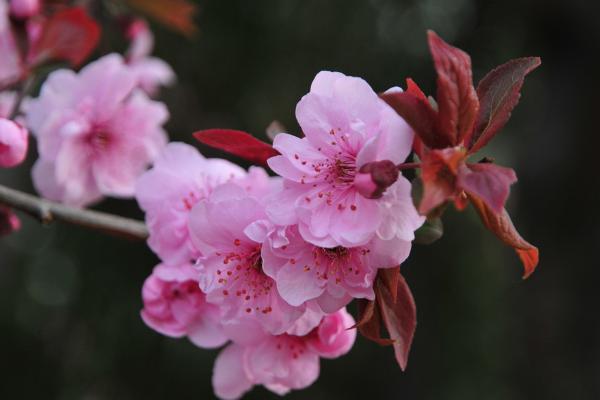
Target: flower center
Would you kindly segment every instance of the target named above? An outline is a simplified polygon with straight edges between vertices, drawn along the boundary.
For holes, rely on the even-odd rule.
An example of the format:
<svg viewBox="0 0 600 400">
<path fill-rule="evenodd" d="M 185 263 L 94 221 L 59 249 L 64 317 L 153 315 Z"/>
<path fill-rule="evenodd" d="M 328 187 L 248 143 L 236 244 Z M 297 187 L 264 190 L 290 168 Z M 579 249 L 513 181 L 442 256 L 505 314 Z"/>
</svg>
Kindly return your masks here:
<svg viewBox="0 0 600 400">
<path fill-rule="evenodd" d="M 334 179 L 337 183 L 348 184 L 352 184 L 356 173 L 356 169 L 355 160 L 337 158 L 331 167 L 331 172 Z"/>
<path fill-rule="evenodd" d="M 362 273 L 364 269 L 362 257 L 366 256 L 371 251 L 365 248 L 354 248 L 350 249 L 340 246 L 333 248 L 328 248 L 314 247 L 312 252 L 313 254 L 313 264 L 316 271 L 314 271 L 318 279 L 326 281 L 331 280 L 338 284 L 344 280 L 347 275 L 358 275 Z M 305 266 L 303 271 L 308 272 L 313 269 L 309 266 Z"/>
<path fill-rule="evenodd" d="M 103 151 L 110 145 L 112 141 L 111 135 L 107 131 L 100 129 L 96 130 L 93 130 L 88 137 L 88 142 L 95 152 L 99 152 Z"/>
<path fill-rule="evenodd" d="M 264 273 L 262 269 L 261 246 L 259 245 L 248 249 L 221 255 L 223 259 L 224 270 L 216 270 L 217 282 L 223 286 L 222 294 L 227 297 L 232 297 L 243 304 L 243 310 L 247 313 L 257 313 L 268 314 L 273 311 L 269 304 L 269 296 L 274 287 L 274 281 Z M 234 243 L 237 247 L 242 244 L 237 238 Z"/>
</svg>

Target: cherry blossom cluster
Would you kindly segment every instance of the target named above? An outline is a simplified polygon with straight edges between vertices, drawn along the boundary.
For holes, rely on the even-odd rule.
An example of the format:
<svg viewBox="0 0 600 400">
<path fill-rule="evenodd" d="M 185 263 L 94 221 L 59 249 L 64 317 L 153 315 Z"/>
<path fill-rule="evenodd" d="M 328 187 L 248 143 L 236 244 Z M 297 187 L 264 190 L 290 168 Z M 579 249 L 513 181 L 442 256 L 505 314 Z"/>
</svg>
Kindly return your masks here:
<svg viewBox="0 0 600 400">
<path fill-rule="evenodd" d="M 311 385 L 318 378 L 321 358 L 334 359 L 351 351 L 357 332 L 380 344 L 392 346 L 399 366 L 404 370 L 417 323 L 414 299 L 400 271 L 416 238 L 428 243 L 441 237 L 441 217 L 450 203 L 460 210 L 472 203 L 487 228 L 518 253 L 529 276 L 538 264 L 538 249 L 519 236 L 504 207 L 516 175 L 512 169 L 496 165 L 488 158 L 472 163 L 467 158 L 484 147 L 505 124 L 518 100 L 524 77 L 541 63 L 536 57 L 513 60 L 492 71 L 474 88 L 469 56 L 430 32 L 428 39 L 438 79 L 436 98 L 427 95 L 409 78 L 405 90 L 395 87 L 378 94 L 363 79 L 329 71 L 319 72 L 295 108 L 300 134 L 277 132 L 271 145 L 239 130 L 215 129 L 194 133 L 197 140 L 255 164 L 247 170 L 227 160 L 204 157 L 193 145 L 169 141 L 164 126 L 170 115 L 165 105 L 156 99 L 160 88 L 174 82 L 175 74 L 166 62 L 151 56 L 154 39 L 146 21 L 134 17 L 120 18 L 118 24 L 129 46 L 124 55 L 109 52 L 84 65 L 96 47 L 101 29 L 85 9 L 41 0 L 0 0 L 0 168 L 14 167 L 25 161 L 31 131 L 39 156 L 32 169 L 33 185 L 44 198 L 76 208 L 91 206 L 106 197 L 135 198 L 145 214 L 149 248 L 161 259 L 143 284 L 141 317 L 147 326 L 166 337 L 186 338 L 202 349 L 222 348 L 214 363 L 212 384 L 219 399 L 238 399 L 258 384 L 280 395 Z M 9 207 L 0 204 L 0 236 L 18 230 L 20 222 Z M 30 87 L 43 66 L 53 69 L 42 82 L 38 95 L 29 97 Z M 179 29 L 187 34 L 194 30 L 183 18 L 183 2 L 177 7 Z M 147 6 L 152 14 L 172 6 L 162 0 Z M 355 300 L 358 312 L 355 320 L 345 308 Z M 382 326 L 390 337 L 382 337 Z"/>
<path fill-rule="evenodd" d="M 331 72 L 321 72 L 315 77 L 310 92 L 297 104 L 296 115 L 306 137 L 300 138 L 283 132 L 275 137 L 274 148 L 282 154 L 268 159 L 269 167 L 281 176 L 271 177 L 259 166 L 246 171 L 223 159 L 205 159 L 194 147 L 181 143 L 170 143 L 151 169 L 137 180 L 136 198 L 144 211 L 150 232 L 149 245 L 163 261 L 144 284 L 142 317 L 149 326 L 166 335 L 176 337 L 186 336 L 199 347 L 214 347 L 230 342 L 216 361 L 213 381 L 216 393 L 223 398 L 237 398 L 253 385 L 261 384 L 279 394 L 309 386 L 318 376 L 319 357 L 333 358 L 348 352 L 355 338 L 354 321 L 344 308 L 353 299 L 375 300 L 373 285 L 379 269 L 397 267 L 408 257 L 415 232 L 424 222 L 412 203 L 410 182 L 400 175 L 381 195 L 375 196 L 363 167 L 383 161 L 402 163 L 411 151 L 414 132 L 362 79 Z M 244 367 L 234 369 L 232 363 Z"/>
</svg>

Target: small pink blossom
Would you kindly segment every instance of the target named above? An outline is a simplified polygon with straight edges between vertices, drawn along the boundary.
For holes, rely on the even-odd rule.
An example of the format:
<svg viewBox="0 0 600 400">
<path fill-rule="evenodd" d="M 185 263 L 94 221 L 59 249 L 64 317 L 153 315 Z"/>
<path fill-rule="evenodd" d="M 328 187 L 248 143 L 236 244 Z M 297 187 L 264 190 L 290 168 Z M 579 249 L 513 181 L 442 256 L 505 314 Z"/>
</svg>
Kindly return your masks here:
<svg viewBox="0 0 600 400">
<path fill-rule="evenodd" d="M 374 299 L 373 282 L 379 268 L 391 268 L 399 265 L 409 256 L 412 241 L 395 238 L 388 240 L 382 240 L 376 237 L 365 245 L 349 248 L 339 246 L 334 248 L 322 248 L 305 241 L 299 233 L 297 226 L 286 227 L 283 234 L 285 240 L 281 239 L 282 235 L 281 231 L 272 231 L 269 238 L 262 247 L 263 269 L 276 282 L 278 291 L 285 301 L 294 306 L 300 305 L 314 299 L 325 313 L 333 313 L 347 304 L 354 298 Z"/>
<path fill-rule="evenodd" d="M 175 82 L 175 74 L 171 67 L 165 62 L 158 58 L 150 56 L 154 46 L 154 37 L 146 21 L 140 19 L 136 19 L 127 26 L 126 37 L 132 41 L 126 55 L 126 60 L 131 69 L 135 74 L 137 78 L 139 87 L 150 95 L 154 95 L 160 86 L 168 86 Z"/>
<path fill-rule="evenodd" d="M 152 169 L 141 175 L 136 184 L 136 199 L 146 214 L 146 222 L 150 232 L 148 243 L 151 249 L 166 263 L 175 265 L 194 262 L 200 255 L 189 238 L 188 223 L 190 211 L 197 202 L 207 197 L 216 186 L 233 179 L 245 177 L 246 173 L 243 169 L 225 160 L 219 159 L 206 159 L 193 147 L 183 143 L 170 143 L 156 160 Z"/>
<path fill-rule="evenodd" d="M 19 80 L 23 75 L 23 65 L 21 55 L 19 50 L 13 33 L 9 16 L 9 3 L 5 0 L 0 0 L 0 82 L 0 90 Z"/>
<path fill-rule="evenodd" d="M 151 328 L 164 335 L 177 338 L 185 336 L 199 347 L 208 348 L 219 347 L 227 341 L 219 322 L 219 311 L 217 307 L 206 302 L 205 296 L 199 288 L 198 283 L 194 277 L 195 273 L 190 266 L 175 268 L 161 264 L 155 268 L 153 272 L 144 283 L 142 294 L 144 305 L 141 315 L 145 323 Z"/>
<path fill-rule="evenodd" d="M 119 55 L 110 54 L 88 65 L 77 74 L 69 70 L 59 70 L 52 73 L 42 87 L 40 96 L 29 103 L 26 115 L 28 125 L 37 138 L 40 157 L 33 169 L 33 178 L 36 189 L 47 198 L 73 205 L 84 206 L 99 200 L 105 195 L 119 197 L 133 197 L 136 179 L 157 156 L 166 144 L 166 135 L 162 127 L 168 117 L 168 112 L 164 104 L 150 100 L 144 93 L 136 89 L 136 78 Z"/>
<path fill-rule="evenodd" d="M 263 272 L 260 237 L 265 236 L 261 231 L 268 223 L 264 207 L 258 199 L 263 196 L 252 197 L 242 187 L 229 183 L 216 188 L 206 200 L 198 203 L 193 209 L 190 219 L 190 230 L 193 242 L 202 255 L 198 261 L 199 280 L 201 289 L 206 293 L 208 302 L 219 305 L 225 322 L 248 319 L 257 321 L 271 333 L 282 333 L 304 313 L 304 307 L 292 307 L 283 300 L 277 290 L 274 280 Z"/>
<path fill-rule="evenodd" d="M 20 19 L 24 19 L 29 18 L 39 13 L 41 8 L 41 0 L 10 0 L 10 12 L 13 17 Z"/>
<path fill-rule="evenodd" d="M 320 370 L 320 357 L 335 358 L 347 353 L 353 345 L 356 335 L 355 329 L 347 329 L 354 325 L 354 319 L 343 309 L 334 314 L 324 317 L 320 325 L 305 336 L 296 336 L 288 334 L 273 336 L 264 336 L 262 340 L 248 345 L 232 343 L 221 352 L 215 362 L 212 380 L 215 393 L 221 399 L 238 399 L 255 385 L 261 385 L 282 396 L 291 390 L 306 388 L 317 380 Z"/>
<path fill-rule="evenodd" d="M 355 180 L 357 173 L 365 164 L 376 161 L 388 160 L 395 164 L 403 162 L 412 150 L 413 132 L 403 119 L 384 102 L 377 95 L 364 80 L 333 72 L 320 72 L 313 81 L 310 92 L 301 99 L 296 108 L 296 117 L 306 137 L 300 138 L 286 134 L 277 135 L 273 145 L 282 155 L 269 159 L 269 166 L 284 178 L 284 189 L 273 198 L 268 210 L 270 217 L 280 225 L 298 224 L 301 235 L 308 241 L 318 246 L 332 248 L 337 246 L 352 247 L 366 244 L 375 236 L 385 220 L 389 218 L 387 203 L 387 190 L 380 199 L 370 199 L 361 194 L 363 182 L 357 187 Z"/>
<path fill-rule="evenodd" d="M 8 119 L 0 118 L 0 167 L 13 167 L 23 162 L 26 156 L 28 147 L 28 133 L 26 129 L 18 123 Z"/>
<path fill-rule="evenodd" d="M 21 223 L 18 218 L 10 208 L 0 205 L 0 237 L 14 232 L 20 229 Z"/>
</svg>

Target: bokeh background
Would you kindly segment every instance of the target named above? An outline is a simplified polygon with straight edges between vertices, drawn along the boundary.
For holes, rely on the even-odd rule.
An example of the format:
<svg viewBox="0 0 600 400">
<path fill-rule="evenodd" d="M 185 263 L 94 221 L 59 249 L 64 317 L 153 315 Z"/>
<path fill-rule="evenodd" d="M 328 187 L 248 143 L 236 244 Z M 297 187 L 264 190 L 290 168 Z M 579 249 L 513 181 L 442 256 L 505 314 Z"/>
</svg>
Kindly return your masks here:
<svg viewBox="0 0 600 400">
<path fill-rule="evenodd" d="M 201 33 L 191 41 L 153 24 L 157 37 L 156 54 L 169 62 L 178 73 L 179 83 L 161 94 L 172 113 L 169 129 L 172 139 L 193 143 L 190 133 L 201 128 L 226 127 L 248 130 L 262 137 L 269 122 L 277 118 L 290 132 L 299 132 L 293 109 L 319 70 L 330 69 L 365 78 L 378 91 L 401 83 L 410 75 L 430 94 L 434 87 L 434 74 L 427 48 L 425 30 L 430 28 L 472 55 L 476 81 L 490 68 L 513 57 L 540 55 L 544 65 L 527 78 L 520 103 L 507 127 L 484 151 L 502 165 L 513 166 L 519 175 L 508 207 L 521 233 L 542 250 L 539 271 L 523 282 L 518 258 L 481 226 L 473 210 L 446 213 L 444 238 L 431 246 L 417 246 L 403 270 L 417 300 L 419 323 L 407 372 L 399 372 L 390 348 L 382 348 L 361 338 L 347 357 L 323 361 L 320 379 L 311 388 L 290 394 L 289 399 L 600 399 L 600 275 L 598 257 L 600 242 L 599 136 L 600 42 L 597 2 L 586 0 L 511 0 L 476 2 L 472 0 L 259 0 L 201 0 L 197 20 Z M 213 398 L 209 379 L 216 351 L 199 350 L 186 340 L 167 339 L 146 328 L 139 317 L 141 285 L 157 260 L 143 243 L 125 241 L 59 223 L 46 228 L 23 215 L 24 227 L 19 233 L 0 239 L 0 399 L 120 399 Z M 29 164 L 13 171 L 0 170 L 0 182 L 32 192 L 28 170 L 36 155 L 31 153 Z M 106 200 L 96 208 L 141 219 L 141 213 L 133 201 Z M 257 387 L 247 399 L 268 399 L 278 397 Z M 203 147 L 205 154 L 223 156 Z"/>
</svg>

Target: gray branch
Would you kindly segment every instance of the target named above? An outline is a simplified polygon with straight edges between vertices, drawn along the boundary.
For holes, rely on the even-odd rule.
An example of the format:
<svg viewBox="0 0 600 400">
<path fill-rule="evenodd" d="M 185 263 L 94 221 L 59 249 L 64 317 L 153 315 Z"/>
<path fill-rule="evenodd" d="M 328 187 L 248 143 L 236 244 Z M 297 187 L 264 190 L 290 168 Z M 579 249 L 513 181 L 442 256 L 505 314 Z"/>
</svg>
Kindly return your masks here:
<svg viewBox="0 0 600 400">
<path fill-rule="evenodd" d="M 60 221 L 107 233 L 113 235 L 138 240 L 145 240 L 148 236 L 148 230 L 143 222 L 100 212 L 68 206 L 50 201 L 25 193 L 0 185 L 0 203 L 28 214 L 34 217 L 44 224 L 49 224 L 55 221 Z"/>
</svg>

